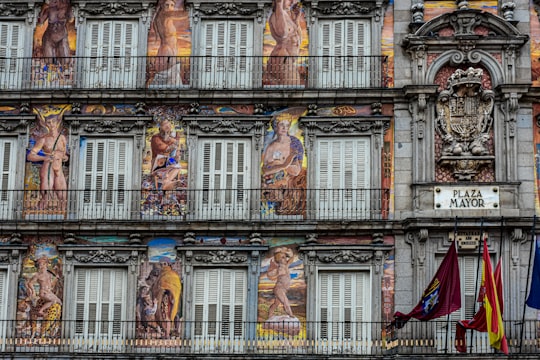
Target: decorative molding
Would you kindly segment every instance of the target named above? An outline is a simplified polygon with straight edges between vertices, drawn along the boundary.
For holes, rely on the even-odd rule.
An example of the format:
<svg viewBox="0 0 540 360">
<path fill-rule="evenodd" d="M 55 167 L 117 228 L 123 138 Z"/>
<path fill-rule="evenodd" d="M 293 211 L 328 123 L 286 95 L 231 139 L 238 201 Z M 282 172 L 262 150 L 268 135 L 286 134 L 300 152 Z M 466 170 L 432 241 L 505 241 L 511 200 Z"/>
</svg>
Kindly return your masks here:
<svg viewBox="0 0 540 360">
<path fill-rule="evenodd" d="M 327 15 L 359 15 L 368 14 L 376 11 L 380 7 L 371 5 L 372 6 L 366 6 L 362 4 L 350 1 L 339 1 L 341 2 L 323 3 L 319 4 L 314 2 L 312 8 L 322 14 Z"/>
<path fill-rule="evenodd" d="M 34 7 L 34 3 L 30 2 L 26 2 L 20 1 L 21 2 L 0 3 L 0 16 L 3 17 L 15 18 L 18 17 L 26 17 L 26 23 L 30 25 L 34 23 L 35 18 Z"/>
<path fill-rule="evenodd" d="M 376 130 L 382 131 L 389 123 L 389 121 L 376 119 L 357 119 L 341 118 L 337 120 L 324 120 L 320 119 L 316 120 L 310 120 L 306 118 L 301 118 L 300 121 L 303 126 L 310 131 L 317 130 L 324 133 L 364 133 Z"/>
<path fill-rule="evenodd" d="M 236 264 L 247 263 L 247 255 L 236 255 L 236 251 L 219 250 L 217 251 L 208 251 L 208 255 L 196 255 L 193 257 L 196 261 L 204 263 L 221 264 L 228 264 L 232 263 Z"/>
<path fill-rule="evenodd" d="M 249 121 L 236 119 L 232 119 L 220 118 L 222 119 L 208 120 L 186 120 L 188 126 L 190 130 L 197 130 L 203 133 L 228 134 L 248 134 L 254 131 L 258 133 L 264 129 L 264 122 L 260 121 Z"/>
<path fill-rule="evenodd" d="M 73 255 L 74 259 L 81 263 L 126 263 L 131 260 L 137 258 L 132 255 L 134 254 L 125 255 L 121 255 L 117 254 L 115 250 L 96 250 L 94 251 L 89 251 L 87 255 Z"/>
<path fill-rule="evenodd" d="M 186 244 L 194 244 L 196 243 L 196 239 L 195 234 L 194 232 L 187 232 L 184 234 L 183 243 Z"/>
<path fill-rule="evenodd" d="M 90 133 L 98 133 L 102 134 L 109 133 L 131 133 L 141 135 L 143 134 L 145 127 L 149 126 L 152 122 L 152 116 L 102 116 L 98 117 L 86 115 L 67 115 L 63 117 L 66 125 L 70 127 L 72 134 L 78 134 L 81 130 L 81 126 L 83 132 Z"/>
<path fill-rule="evenodd" d="M 264 240 L 262 237 L 261 233 L 251 233 L 249 236 L 249 240 L 250 244 L 260 245 L 263 244 Z"/>
<path fill-rule="evenodd" d="M 24 115 L 23 117 L 19 116 L 8 117 L 4 117 L 0 118 L 0 132 L 4 132 L 9 133 L 13 132 L 26 133 L 28 129 L 29 122 L 35 120 L 35 117 L 32 115 Z"/>
<path fill-rule="evenodd" d="M 305 242 L 307 244 L 317 244 L 318 242 L 318 234 L 316 233 L 310 233 L 305 236 L 306 239 Z"/>
<path fill-rule="evenodd" d="M 413 265 L 424 266 L 426 258 L 426 253 L 425 246 L 429 236 L 429 232 L 427 228 L 422 228 L 415 231 L 409 232 L 405 238 L 405 242 L 411 246 L 411 264 Z"/>
<path fill-rule="evenodd" d="M 80 3 L 77 9 L 77 16 L 84 18 L 90 16 L 110 16 L 133 15 L 143 14 L 147 11 L 149 6 L 146 2 L 122 2 L 113 1 L 109 2 L 103 2 L 99 3 L 85 2 Z"/>
<path fill-rule="evenodd" d="M 229 3 L 218 2 L 218 3 L 208 4 L 204 4 L 196 9 L 201 13 L 208 16 L 221 15 L 231 16 L 232 15 L 246 16 L 254 14 L 262 10 L 258 7 L 252 6 L 247 6 L 241 3 Z"/>
<path fill-rule="evenodd" d="M 318 260 L 323 263 L 334 263 L 338 264 L 349 263 L 364 263 L 374 258 L 374 253 L 367 253 L 366 251 L 354 250 L 335 250 L 332 254 L 322 255 L 317 255 Z"/>
</svg>

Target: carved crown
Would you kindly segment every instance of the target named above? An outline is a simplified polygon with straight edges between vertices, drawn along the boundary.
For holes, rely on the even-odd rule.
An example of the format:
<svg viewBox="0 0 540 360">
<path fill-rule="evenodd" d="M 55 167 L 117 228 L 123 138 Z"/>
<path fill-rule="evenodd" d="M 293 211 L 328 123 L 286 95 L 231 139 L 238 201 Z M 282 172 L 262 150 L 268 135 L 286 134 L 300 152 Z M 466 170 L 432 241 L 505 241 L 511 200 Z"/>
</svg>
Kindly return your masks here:
<svg viewBox="0 0 540 360">
<path fill-rule="evenodd" d="M 448 86 L 452 88 L 458 87 L 465 84 L 477 84 L 479 87 L 482 84 L 483 70 L 479 68 L 474 68 L 470 67 L 466 70 L 458 69 L 449 77 L 448 82 Z"/>
</svg>

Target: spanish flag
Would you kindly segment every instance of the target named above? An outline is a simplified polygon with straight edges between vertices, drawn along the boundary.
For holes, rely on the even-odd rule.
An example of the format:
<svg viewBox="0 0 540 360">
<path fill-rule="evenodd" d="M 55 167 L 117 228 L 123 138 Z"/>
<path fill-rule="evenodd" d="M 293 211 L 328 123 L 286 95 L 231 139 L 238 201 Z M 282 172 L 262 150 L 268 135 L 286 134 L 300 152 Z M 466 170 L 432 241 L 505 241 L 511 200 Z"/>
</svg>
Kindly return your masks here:
<svg viewBox="0 0 540 360">
<path fill-rule="evenodd" d="M 504 331 L 504 326 L 502 318 L 502 290 L 500 295 L 497 289 L 487 245 L 487 235 L 486 233 L 484 238 L 483 259 L 483 264 L 482 283 L 485 289 L 485 294 L 483 300 L 483 305 L 485 309 L 487 329 L 490 343 L 492 347 L 499 350 L 508 355 L 508 346 Z"/>
</svg>

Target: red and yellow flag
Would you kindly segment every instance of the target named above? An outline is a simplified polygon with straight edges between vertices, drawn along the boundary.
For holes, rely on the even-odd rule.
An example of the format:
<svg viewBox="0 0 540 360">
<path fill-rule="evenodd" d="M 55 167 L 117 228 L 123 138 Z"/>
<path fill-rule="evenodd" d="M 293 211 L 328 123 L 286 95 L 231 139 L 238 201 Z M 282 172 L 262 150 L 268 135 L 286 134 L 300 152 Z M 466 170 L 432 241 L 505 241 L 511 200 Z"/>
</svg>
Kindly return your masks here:
<svg viewBox="0 0 540 360">
<path fill-rule="evenodd" d="M 502 290 L 499 295 L 497 289 L 487 245 L 487 234 L 484 238 L 482 283 L 485 289 L 485 295 L 483 299 L 483 304 L 485 309 L 486 317 L 487 329 L 491 346 L 507 354 L 508 354 L 508 346 L 504 330 L 504 326 L 502 318 Z"/>
</svg>

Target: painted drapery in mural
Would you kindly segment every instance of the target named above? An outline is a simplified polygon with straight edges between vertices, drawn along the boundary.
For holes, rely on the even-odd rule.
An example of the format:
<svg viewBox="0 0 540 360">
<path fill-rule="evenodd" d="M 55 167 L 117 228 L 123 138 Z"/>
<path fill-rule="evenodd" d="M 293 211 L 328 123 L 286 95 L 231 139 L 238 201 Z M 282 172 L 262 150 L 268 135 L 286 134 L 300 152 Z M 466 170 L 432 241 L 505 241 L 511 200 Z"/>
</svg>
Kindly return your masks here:
<svg viewBox="0 0 540 360">
<path fill-rule="evenodd" d="M 31 130 L 29 144 L 26 157 L 25 200 L 25 216 L 31 216 L 35 214 L 52 214 L 65 215 L 67 204 L 67 176 L 68 170 L 67 161 L 69 160 L 67 131 L 62 124 L 63 114 L 71 107 L 67 105 L 51 106 L 34 107 L 34 112 L 40 121 Z"/>
<path fill-rule="evenodd" d="M 267 131 L 263 150 L 261 171 L 262 179 L 262 207 L 263 215 L 304 215 L 306 203 L 306 188 L 307 184 L 306 169 L 307 163 L 303 143 L 303 135 L 298 126 L 298 120 L 300 113 L 291 108 L 286 111 L 275 114 Z"/>
<path fill-rule="evenodd" d="M 76 34 L 75 21 L 72 8 L 69 0 L 48 0 L 42 6 L 38 16 L 36 29 L 34 35 L 33 58 L 32 65 L 33 69 L 32 74 L 32 81 L 34 85 L 40 88 L 57 87 L 69 87 L 73 85 L 74 63 L 72 58 L 75 54 L 76 42 Z"/>
<path fill-rule="evenodd" d="M 17 304 L 17 320 L 16 329 L 22 338 L 37 338 L 42 337 L 55 338 L 60 336 L 62 308 L 63 298 L 63 281 L 62 262 L 55 245 L 42 238 L 38 244 L 36 239 L 30 239 L 31 244 L 28 253 L 24 259 L 22 272 L 20 277 Z"/>
<path fill-rule="evenodd" d="M 154 115 L 155 126 L 148 129 L 142 165 L 143 172 L 142 183 L 142 215 L 153 215 L 182 216 L 186 214 L 187 200 L 187 154 L 186 139 L 184 131 L 178 124 L 179 115 L 183 114 L 181 110 L 168 107 L 154 107 L 150 112 Z"/>
<path fill-rule="evenodd" d="M 137 337 L 149 339 L 161 338 L 167 339 L 181 335 L 180 321 L 182 308 L 181 303 L 182 285 L 180 275 L 181 264 L 176 260 L 175 240 L 163 238 L 152 239 L 148 244 L 148 260 L 141 264 L 138 282 L 136 311 L 137 323 Z"/>
</svg>

